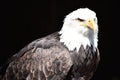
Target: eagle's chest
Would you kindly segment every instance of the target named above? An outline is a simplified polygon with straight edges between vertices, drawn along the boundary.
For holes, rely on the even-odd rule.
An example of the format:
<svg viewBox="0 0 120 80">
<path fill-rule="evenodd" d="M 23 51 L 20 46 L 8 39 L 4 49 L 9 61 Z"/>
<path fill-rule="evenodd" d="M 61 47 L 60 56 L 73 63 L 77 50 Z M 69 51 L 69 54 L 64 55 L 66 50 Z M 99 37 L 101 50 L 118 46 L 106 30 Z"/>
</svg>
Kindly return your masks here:
<svg viewBox="0 0 120 80">
<path fill-rule="evenodd" d="M 92 47 L 88 46 L 87 46 L 85 50 L 82 45 L 79 50 L 79 52 L 73 51 L 72 50 L 71 56 L 73 63 L 73 67 L 74 67 L 72 71 L 74 72 L 72 73 L 81 73 L 79 74 L 83 75 L 92 71 L 93 71 L 93 68 L 94 70 L 97 64 L 97 60 L 98 62 L 97 58 L 98 60 L 96 51 L 93 51 L 93 47 L 91 46 Z"/>
</svg>

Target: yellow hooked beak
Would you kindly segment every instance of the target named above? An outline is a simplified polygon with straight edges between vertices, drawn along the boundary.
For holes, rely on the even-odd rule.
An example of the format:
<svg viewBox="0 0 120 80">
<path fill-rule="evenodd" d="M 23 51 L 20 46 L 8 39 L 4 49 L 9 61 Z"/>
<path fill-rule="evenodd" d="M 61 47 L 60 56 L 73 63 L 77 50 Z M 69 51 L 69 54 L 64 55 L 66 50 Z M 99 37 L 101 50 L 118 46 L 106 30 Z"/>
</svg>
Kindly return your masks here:
<svg viewBox="0 0 120 80">
<path fill-rule="evenodd" d="M 80 25 L 91 28 L 94 32 L 96 32 L 95 23 L 92 19 L 89 19 L 82 24 Z"/>
</svg>

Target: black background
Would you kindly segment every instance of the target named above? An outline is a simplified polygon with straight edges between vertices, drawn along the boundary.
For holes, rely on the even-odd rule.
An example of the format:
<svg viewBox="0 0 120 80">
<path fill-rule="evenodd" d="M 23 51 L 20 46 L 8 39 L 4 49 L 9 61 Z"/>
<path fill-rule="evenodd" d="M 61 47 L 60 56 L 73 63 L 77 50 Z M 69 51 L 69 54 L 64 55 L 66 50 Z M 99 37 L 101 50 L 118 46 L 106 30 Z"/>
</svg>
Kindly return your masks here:
<svg viewBox="0 0 120 80">
<path fill-rule="evenodd" d="M 120 50 L 119 41 L 119 29 L 120 25 L 119 14 L 119 5 L 117 1 L 118 0 L 49 0 L 29 1 L 22 1 L 18 0 L 14 1 L 12 0 L 8 0 L 10 1 L 5 1 L 1 2 L 1 6 L 0 11 L 1 15 L 0 16 L 1 21 L 0 22 L 0 64 L 3 65 L 6 60 L 14 54 L 18 52 L 19 50 L 32 41 L 38 38 L 43 37 L 49 34 L 59 30 L 61 29 L 63 22 L 63 20 L 67 14 L 81 7 L 87 7 L 95 11 L 97 15 L 99 24 L 99 45 L 101 60 L 97 70 L 92 80 L 120 80 L 120 64 L 119 53 L 120 55 L 119 48 Z"/>
</svg>

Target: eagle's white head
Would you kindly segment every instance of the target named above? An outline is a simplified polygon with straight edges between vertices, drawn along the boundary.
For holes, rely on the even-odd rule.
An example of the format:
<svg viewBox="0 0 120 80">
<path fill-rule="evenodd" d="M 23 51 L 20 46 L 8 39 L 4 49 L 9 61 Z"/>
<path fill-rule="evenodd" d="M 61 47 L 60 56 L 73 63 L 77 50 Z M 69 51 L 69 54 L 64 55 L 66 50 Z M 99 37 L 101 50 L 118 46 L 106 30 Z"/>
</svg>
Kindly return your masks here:
<svg viewBox="0 0 120 80">
<path fill-rule="evenodd" d="M 87 45 L 90 46 L 92 45 L 95 49 L 97 46 L 97 41 L 98 41 L 97 37 L 98 31 L 98 27 L 96 13 L 93 11 L 87 8 L 81 8 L 79 9 L 78 9 L 67 15 L 65 19 L 64 18 L 64 23 L 62 28 L 60 32 L 59 33 L 61 34 L 60 38 L 60 42 L 61 42 L 65 43 L 63 44 L 67 46 L 69 50 L 74 50 L 75 48 L 78 52 L 80 47 L 82 44 L 85 49 Z"/>
</svg>

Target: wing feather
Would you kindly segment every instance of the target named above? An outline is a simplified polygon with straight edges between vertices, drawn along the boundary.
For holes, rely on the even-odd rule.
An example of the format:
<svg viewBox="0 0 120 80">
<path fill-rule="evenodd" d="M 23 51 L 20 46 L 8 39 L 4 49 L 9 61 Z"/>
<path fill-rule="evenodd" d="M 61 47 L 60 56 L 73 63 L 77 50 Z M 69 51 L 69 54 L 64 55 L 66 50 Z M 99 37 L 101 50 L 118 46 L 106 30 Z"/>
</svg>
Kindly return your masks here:
<svg viewBox="0 0 120 80">
<path fill-rule="evenodd" d="M 49 36 L 48 37 L 38 40 L 35 41 L 30 44 L 20 51 L 19 56 L 18 55 L 14 55 L 18 57 L 12 61 L 9 65 L 6 71 L 6 73 L 4 77 L 4 80 L 25 80 L 23 79 L 30 80 L 39 80 L 37 79 L 44 80 L 63 80 L 67 74 L 69 70 L 72 65 L 72 63 L 71 58 L 67 49 L 62 46 L 60 42 L 56 39 Z"/>
</svg>

